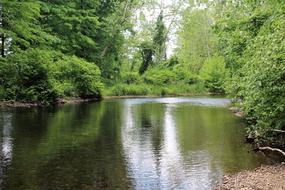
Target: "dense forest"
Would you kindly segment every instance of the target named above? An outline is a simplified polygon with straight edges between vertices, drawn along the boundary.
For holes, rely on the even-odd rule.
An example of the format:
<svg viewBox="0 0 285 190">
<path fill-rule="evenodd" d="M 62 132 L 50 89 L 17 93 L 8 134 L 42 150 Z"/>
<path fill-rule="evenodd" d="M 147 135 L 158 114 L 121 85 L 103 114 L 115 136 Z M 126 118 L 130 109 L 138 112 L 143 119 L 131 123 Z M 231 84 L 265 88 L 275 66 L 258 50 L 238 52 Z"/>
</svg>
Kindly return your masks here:
<svg viewBox="0 0 285 190">
<path fill-rule="evenodd" d="M 250 129 L 256 133 L 263 134 L 268 133 L 268 129 L 285 129 L 285 0 L 239 0 L 191 1 L 181 0 L 167 1 L 145 0 L 109 0 L 105 1 L 93 0 L 72 0 L 68 1 L 58 0 L 53 1 L 45 0 L 1 0 L 0 7 L 0 40 L 0 100 L 35 102 L 45 105 L 52 104 L 63 98 L 75 97 L 80 98 L 99 98 L 110 95 L 118 96 L 131 95 L 178 95 L 211 93 L 216 94 L 225 94 L 233 98 L 236 105 L 240 106 L 250 125 Z M 274 133 L 266 136 L 274 137 Z"/>
</svg>

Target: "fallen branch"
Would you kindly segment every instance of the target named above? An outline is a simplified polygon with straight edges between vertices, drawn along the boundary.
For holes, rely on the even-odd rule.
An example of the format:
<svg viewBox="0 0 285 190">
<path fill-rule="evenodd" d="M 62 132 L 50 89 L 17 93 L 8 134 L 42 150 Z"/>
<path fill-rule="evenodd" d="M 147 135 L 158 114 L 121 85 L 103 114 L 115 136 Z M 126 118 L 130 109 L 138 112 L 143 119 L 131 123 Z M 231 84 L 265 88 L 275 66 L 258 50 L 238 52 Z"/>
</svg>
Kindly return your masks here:
<svg viewBox="0 0 285 190">
<path fill-rule="evenodd" d="M 259 147 L 253 150 L 258 151 L 266 151 L 267 150 L 280 153 L 281 154 L 285 157 L 285 152 L 280 149 L 268 147 Z"/>
<path fill-rule="evenodd" d="M 274 132 L 284 134 L 285 134 L 285 131 L 284 130 L 274 129 L 270 129 L 267 131 Z"/>
</svg>

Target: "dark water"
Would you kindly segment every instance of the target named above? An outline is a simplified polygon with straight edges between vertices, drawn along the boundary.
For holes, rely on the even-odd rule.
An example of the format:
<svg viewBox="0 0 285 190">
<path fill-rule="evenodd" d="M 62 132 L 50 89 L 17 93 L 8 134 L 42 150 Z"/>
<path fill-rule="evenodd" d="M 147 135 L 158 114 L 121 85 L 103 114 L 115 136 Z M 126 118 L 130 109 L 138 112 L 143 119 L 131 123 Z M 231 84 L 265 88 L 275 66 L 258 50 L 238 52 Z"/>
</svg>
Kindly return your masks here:
<svg viewBox="0 0 285 190">
<path fill-rule="evenodd" d="M 248 152 L 249 148 L 243 144 L 244 130 L 242 121 L 234 116 L 225 106 L 229 101 L 225 99 L 201 98 L 164 98 L 152 99 L 143 99 L 107 100 L 100 103 L 95 103 L 75 105 L 67 105 L 59 108 L 47 109 L 13 109 L 0 111 L 0 189 L 35 190 L 59 190 L 70 189 L 74 190 L 109 189 L 211 189 L 216 182 L 221 180 L 223 174 L 253 168 L 265 162 L 264 157 Z"/>
</svg>

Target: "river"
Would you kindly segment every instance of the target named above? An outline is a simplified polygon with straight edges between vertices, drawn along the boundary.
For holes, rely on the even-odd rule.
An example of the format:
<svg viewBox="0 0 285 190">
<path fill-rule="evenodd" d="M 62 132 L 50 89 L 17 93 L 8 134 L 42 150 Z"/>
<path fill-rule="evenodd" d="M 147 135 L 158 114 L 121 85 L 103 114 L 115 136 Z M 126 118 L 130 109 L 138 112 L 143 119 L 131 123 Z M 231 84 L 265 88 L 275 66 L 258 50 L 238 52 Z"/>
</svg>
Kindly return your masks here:
<svg viewBox="0 0 285 190">
<path fill-rule="evenodd" d="M 101 102 L 67 105 L 51 108 L 24 108 L 4 109 L 0 110 L 0 189 L 10 190 L 65 190 L 118 189 L 173 189 L 200 190 L 213 188 L 217 182 L 220 182 L 224 173 L 234 173 L 242 170 L 255 168 L 268 161 L 263 156 L 250 152 L 250 147 L 244 144 L 245 124 L 240 118 L 235 117 L 227 107 L 229 100 L 222 98 L 198 97 L 181 97 L 177 98 L 146 98 L 105 100 Z"/>
</svg>

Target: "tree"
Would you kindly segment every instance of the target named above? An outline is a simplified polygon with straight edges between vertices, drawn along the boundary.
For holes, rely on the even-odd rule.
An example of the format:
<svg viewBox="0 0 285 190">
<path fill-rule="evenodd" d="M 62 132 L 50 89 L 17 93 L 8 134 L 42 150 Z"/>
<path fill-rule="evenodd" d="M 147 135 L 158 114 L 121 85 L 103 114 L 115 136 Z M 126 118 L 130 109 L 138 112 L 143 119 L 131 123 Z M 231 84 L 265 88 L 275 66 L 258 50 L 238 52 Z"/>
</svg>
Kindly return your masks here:
<svg viewBox="0 0 285 190">
<path fill-rule="evenodd" d="M 56 1 L 52 3 L 47 0 L 42 0 L 41 14 L 42 14 L 41 24 L 45 26 L 45 30 L 54 35 L 60 40 L 56 41 L 53 45 L 53 47 L 67 54 L 76 56 L 97 64 L 100 68 L 104 78 L 111 79 L 116 75 L 118 75 L 120 67 L 120 55 L 122 46 L 124 42 L 124 37 L 123 32 L 132 26 L 128 21 L 132 10 L 138 1 L 132 0 L 115 1 L 117 0 L 103 1 L 92 0 L 86 1 L 79 0 L 73 1 Z"/>
<path fill-rule="evenodd" d="M 202 68 L 205 61 L 216 53 L 217 53 L 217 42 L 216 44 L 217 39 L 212 28 L 214 21 L 212 16 L 210 7 L 201 9 L 190 7 L 184 11 L 182 21 L 181 28 L 179 32 L 179 38 L 178 42 L 179 46 L 178 53 L 179 58 L 184 64 L 188 66 L 189 70 L 194 73 L 199 73 L 200 69 Z"/>
<path fill-rule="evenodd" d="M 154 53 L 153 46 L 152 42 L 145 42 L 141 44 L 141 49 L 142 63 L 139 69 L 139 73 L 142 74 L 144 73 L 153 62 L 153 57 Z"/>
<path fill-rule="evenodd" d="M 156 22 L 156 26 L 154 31 L 153 42 L 154 52 L 155 54 L 154 61 L 157 65 L 158 64 L 162 61 L 165 61 L 166 59 L 166 40 L 167 38 L 166 33 L 166 29 L 165 25 L 163 21 L 163 12 L 161 11 L 158 17 Z"/>
<path fill-rule="evenodd" d="M 0 28 L 1 38 L 1 56 L 4 57 L 9 53 L 14 52 L 21 50 L 25 50 L 32 47 L 36 47 L 40 44 L 48 43 L 49 39 L 46 39 L 50 36 L 42 31 L 40 26 L 38 20 L 40 16 L 40 5 L 38 1 L 28 1 L 24 2 L 16 0 L 2 0 L 0 3 L 1 15 L 0 13 L 1 30 Z"/>
<path fill-rule="evenodd" d="M 269 129 L 285 129 L 285 122 L 284 118 L 285 112 L 284 85 L 285 67 L 285 48 L 284 44 L 285 38 L 284 34 L 285 30 L 284 15 L 285 9 L 285 5 L 284 1 L 258 1 L 242 0 L 240 1 L 230 1 L 226 3 L 216 4 L 219 8 L 215 30 L 219 37 L 219 44 L 220 50 L 225 59 L 227 65 L 231 70 L 232 77 L 228 86 L 228 91 L 235 99 L 239 101 L 248 122 L 251 130 L 259 133 L 262 141 L 259 143 L 264 143 L 264 135 L 270 135 L 265 139 L 275 143 L 276 138 Z"/>
</svg>

